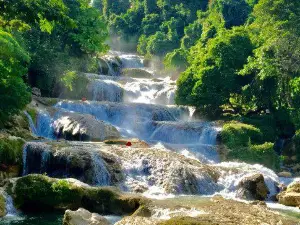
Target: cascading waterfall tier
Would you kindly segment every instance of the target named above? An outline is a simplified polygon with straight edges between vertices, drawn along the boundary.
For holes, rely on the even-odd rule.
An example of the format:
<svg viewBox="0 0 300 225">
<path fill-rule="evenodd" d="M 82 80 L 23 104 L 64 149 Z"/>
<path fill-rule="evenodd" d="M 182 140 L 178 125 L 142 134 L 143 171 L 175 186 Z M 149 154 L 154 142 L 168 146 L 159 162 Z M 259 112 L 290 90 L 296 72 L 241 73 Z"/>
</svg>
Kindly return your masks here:
<svg viewBox="0 0 300 225">
<path fill-rule="evenodd" d="M 24 146 L 23 153 L 23 176 L 30 174 L 46 174 L 51 177 L 64 178 L 70 177 L 75 178 L 87 183 L 98 186 L 109 186 L 111 183 L 111 176 L 98 152 L 94 148 L 90 148 L 86 145 L 79 144 L 75 146 L 69 145 L 69 146 L 65 143 L 55 143 L 29 142 Z"/>
<path fill-rule="evenodd" d="M 161 145 L 157 145 L 153 147 L 130 147 L 100 143 L 66 142 L 51 142 L 47 143 L 29 142 L 24 149 L 26 156 L 24 167 L 25 174 L 34 173 L 47 173 L 49 176 L 61 178 L 68 177 L 76 178 L 89 184 L 102 186 L 113 185 L 119 186 L 122 190 L 132 192 L 141 193 L 149 197 L 170 196 L 181 194 L 196 195 L 209 195 L 220 194 L 227 197 L 233 198 L 237 197 L 240 181 L 245 177 L 254 174 L 262 174 L 270 192 L 269 197 L 276 195 L 278 192 L 278 187 L 280 180 L 276 174 L 271 170 L 259 165 L 251 165 L 244 163 L 230 163 L 210 164 L 176 153 Z"/>
</svg>

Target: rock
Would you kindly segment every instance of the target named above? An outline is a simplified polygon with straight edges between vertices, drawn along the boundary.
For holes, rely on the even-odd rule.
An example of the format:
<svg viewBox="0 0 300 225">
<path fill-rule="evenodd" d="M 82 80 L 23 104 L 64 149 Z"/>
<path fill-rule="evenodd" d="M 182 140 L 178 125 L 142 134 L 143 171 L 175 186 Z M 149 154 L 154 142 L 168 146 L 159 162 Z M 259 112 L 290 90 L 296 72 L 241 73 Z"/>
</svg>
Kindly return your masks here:
<svg viewBox="0 0 300 225">
<path fill-rule="evenodd" d="M 39 88 L 33 87 L 32 90 L 32 95 L 34 95 L 36 97 L 41 97 L 41 90 Z"/>
<path fill-rule="evenodd" d="M 280 214 L 277 212 L 273 212 L 269 209 L 261 202 L 257 202 L 254 204 L 249 204 L 232 200 L 225 199 L 219 196 L 212 201 L 210 199 L 197 196 L 190 196 L 186 197 L 181 197 L 170 199 L 158 200 L 154 200 L 149 204 L 147 205 L 151 213 L 151 217 L 146 217 L 133 215 L 124 218 L 116 224 L 119 225 L 138 225 L 142 224 L 157 225 L 186 225 L 190 224 L 199 225 L 237 225 L 239 224 L 248 225 L 277 224 L 292 225 L 297 224 L 298 219 L 293 219 Z"/>
<path fill-rule="evenodd" d="M 6 214 L 6 201 L 3 191 L 0 191 L 0 217 L 4 217 Z"/>
<path fill-rule="evenodd" d="M 80 208 L 76 211 L 66 210 L 63 221 L 63 225 L 109 225 L 109 221 L 107 219 L 100 215 L 95 213 L 91 213 L 88 211 L 82 208 Z"/>
<path fill-rule="evenodd" d="M 300 171 L 300 164 L 297 164 L 292 167 L 293 172 L 297 172 Z"/>
<path fill-rule="evenodd" d="M 56 209 L 69 209 L 73 210 L 81 207 L 93 212 L 101 214 L 113 214 L 118 215 L 131 214 L 137 210 L 147 200 L 142 197 L 134 195 L 122 194 L 118 189 L 110 187 L 102 188 L 104 187 L 92 187 L 88 185 L 82 184 L 82 182 L 66 179 L 58 179 L 52 178 L 42 175 L 29 175 L 23 177 L 14 179 L 10 184 L 6 186 L 6 191 L 10 193 L 13 198 L 16 207 L 26 212 L 48 211 L 52 211 Z"/>
<path fill-rule="evenodd" d="M 63 137 L 67 140 L 90 141 L 103 141 L 109 139 L 119 138 L 120 134 L 117 129 L 113 126 L 102 121 L 97 120 L 94 116 L 89 115 L 85 114 L 71 113 L 64 112 L 59 115 L 59 118 L 55 120 L 54 124 L 55 134 L 59 137 Z"/>
<path fill-rule="evenodd" d="M 152 74 L 145 70 L 136 68 L 127 68 L 122 70 L 122 75 L 125 76 L 135 78 L 153 78 Z"/>
<path fill-rule="evenodd" d="M 142 205 L 144 206 L 140 206 L 132 216 L 145 217 L 151 217 L 152 214 L 150 209 L 146 206 Z"/>
<path fill-rule="evenodd" d="M 300 205 L 300 181 L 296 181 L 298 182 L 294 182 L 287 187 L 286 191 L 284 191 L 278 194 L 277 196 L 279 203 L 288 206 L 292 206 L 299 207 Z"/>
<path fill-rule="evenodd" d="M 253 174 L 255 175 L 248 176 L 242 179 L 239 184 L 238 186 L 237 197 L 249 200 L 265 200 L 269 194 L 269 190 L 264 181 L 264 178 L 262 174 Z"/>
<path fill-rule="evenodd" d="M 129 144 L 127 143 L 130 143 L 130 147 L 133 148 L 148 148 L 150 147 L 149 144 L 148 144 L 144 141 L 142 141 L 138 139 L 115 139 L 113 140 L 108 140 L 104 141 L 105 144 L 112 145 L 118 145 L 125 146 Z"/>
<path fill-rule="evenodd" d="M 278 174 L 279 177 L 291 178 L 292 176 L 292 174 L 290 172 L 284 171 L 279 173 Z"/>
<path fill-rule="evenodd" d="M 24 170 L 25 174 L 34 174 L 38 173 L 42 174 L 45 173 L 52 177 L 62 178 L 67 177 L 72 177 L 80 180 L 86 183 L 94 185 L 100 185 L 104 186 L 113 185 L 121 181 L 123 177 L 122 176 L 120 164 L 113 155 L 103 152 L 99 152 L 98 149 L 102 148 L 104 144 L 100 143 L 89 144 L 61 142 L 48 143 L 44 142 L 27 142 L 24 151 Z"/>
</svg>

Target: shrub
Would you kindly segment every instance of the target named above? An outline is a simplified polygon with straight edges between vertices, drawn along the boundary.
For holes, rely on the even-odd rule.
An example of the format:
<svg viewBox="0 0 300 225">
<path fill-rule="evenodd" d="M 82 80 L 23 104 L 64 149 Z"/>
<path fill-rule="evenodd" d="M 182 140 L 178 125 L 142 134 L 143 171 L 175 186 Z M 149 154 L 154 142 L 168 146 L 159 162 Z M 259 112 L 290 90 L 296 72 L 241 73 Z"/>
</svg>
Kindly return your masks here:
<svg viewBox="0 0 300 225">
<path fill-rule="evenodd" d="M 279 170 L 280 166 L 280 161 L 279 157 L 275 152 L 273 148 L 274 144 L 266 142 L 266 143 L 259 145 L 253 145 L 245 147 L 235 148 L 230 150 L 228 155 L 228 159 L 231 160 L 236 160 L 248 163 L 255 164 L 261 164 L 265 166 L 274 170 Z"/>
<path fill-rule="evenodd" d="M 9 165 L 21 165 L 22 163 L 22 152 L 24 143 L 25 143 L 23 139 L 18 138 L 0 137 L 0 164 Z"/>
<path fill-rule="evenodd" d="M 240 122 L 233 121 L 224 125 L 221 133 L 222 141 L 225 145 L 231 149 L 233 149 L 239 147 L 244 147 L 248 146 L 252 143 L 260 143 L 262 140 L 262 132 L 257 128 L 252 125 L 240 123 Z"/>
</svg>

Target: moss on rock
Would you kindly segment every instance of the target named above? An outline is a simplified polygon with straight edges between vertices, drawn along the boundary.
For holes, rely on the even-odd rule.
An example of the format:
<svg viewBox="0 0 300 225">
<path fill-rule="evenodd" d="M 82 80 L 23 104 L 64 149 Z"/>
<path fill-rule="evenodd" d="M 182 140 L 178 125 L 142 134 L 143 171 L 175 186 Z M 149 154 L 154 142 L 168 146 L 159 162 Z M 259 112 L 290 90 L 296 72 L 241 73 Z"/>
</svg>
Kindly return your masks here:
<svg viewBox="0 0 300 225">
<path fill-rule="evenodd" d="M 146 71 L 146 70 L 135 68 L 126 68 L 128 69 L 123 69 L 122 71 L 122 75 L 125 76 L 135 78 L 153 78 L 152 74 Z"/>
<path fill-rule="evenodd" d="M 141 204 L 143 198 L 136 196 L 128 196 L 122 195 L 116 188 L 101 188 L 92 187 L 80 182 L 68 179 L 58 179 L 52 178 L 42 175 L 29 175 L 24 177 L 17 179 L 13 189 L 7 191 L 11 192 L 15 202 L 16 207 L 26 211 L 47 211 L 55 209 L 75 209 L 82 207 L 90 211 L 102 214 L 129 214 L 134 212 Z"/>
<path fill-rule="evenodd" d="M 3 193 L 0 193 L 0 217 L 2 217 L 6 215 L 6 201 L 4 196 Z"/>
<path fill-rule="evenodd" d="M 38 114 L 38 110 L 37 112 L 36 108 L 30 107 L 28 106 L 26 109 L 26 110 L 32 119 L 34 123 L 36 123 Z"/>
<path fill-rule="evenodd" d="M 22 156 L 23 146 L 26 142 L 22 139 L 17 137 L 4 135 L 0 135 L 0 164 L 5 166 L 4 167 L 6 168 L 0 168 L 1 171 L 1 169 L 3 170 L 8 169 L 9 166 L 18 165 L 18 166 L 22 166 Z"/>
<path fill-rule="evenodd" d="M 176 217 L 174 218 L 170 218 L 172 219 L 163 222 L 158 225 L 218 225 L 218 223 L 213 222 L 212 219 L 201 218 L 187 217 Z"/>
</svg>

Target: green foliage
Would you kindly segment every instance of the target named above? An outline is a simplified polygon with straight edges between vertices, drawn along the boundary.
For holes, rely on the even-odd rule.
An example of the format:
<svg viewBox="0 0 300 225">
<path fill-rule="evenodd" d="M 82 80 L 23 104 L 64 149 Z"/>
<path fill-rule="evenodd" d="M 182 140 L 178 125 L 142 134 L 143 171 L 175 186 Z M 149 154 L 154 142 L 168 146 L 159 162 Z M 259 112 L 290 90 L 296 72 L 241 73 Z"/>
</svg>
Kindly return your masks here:
<svg viewBox="0 0 300 225">
<path fill-rule="evenodd" d="M 181 75 L 177 83 L 178 87 L 176 100 L 178 104 L 190 104 L 200 106 L 203 110 L 217 115 L 221 106 L 229 102 L 231 94 L 239 91 L 241 79 L 237 72 L 247 62 L 247 58 L 251 55 L 253 47 L 250 40 L 248 33 L 242 29 L 234 29 L 229 31 L 225 31 L 221 33 L 215 38 L 210 40 L 205 48 L 204 48 L 200 42 L 189 55 L 197 55 L 192 61 L 189 69 Z M 187 86 L 185 83 L 191 83 Z"/>
<path fill-rule="evenodd" d="M 222 143 L 228 147 L 229 151 L 227 156 L 227 160 L 236 160 L 248 163 L 255 164 L 261 164 L 272 169 L 277 170 L 280 168 L 279 164 L 280 162 L 279 157 L 274 150 L 274 144 L 270 142 L 265 142 L 267 138 L 271 138 L 268 134 L 263 132 L 272 132 L 272 130 L 268 123 L 268 119 L 267 118 L 263 120 L 254 118 L 250 119 L 245 117 L 244 120 L 261 125 L 259 126 L 265 129 L 263 131 L 253 125 L 241 123 L 236 121 L 232 121 L 225 124 L 221 132 Z"/>
<path fill-rule="evenodd" d="M 9 165 L 17 165 L 22 166 L 22 154 L 23 146 L 25 143 L 23 139 L 12 138 L 6 137 L 0 137 L 0 164 Z"/>
<path fill-rule="evenodd" d="M 27 50 L 31 58 L 28 70 L 28 78 L 30 85 L 40 88 L 43 95 L 52 96 L 58 93 L 54 92 L 62 74 L 71 68 L 75 70 L 87 72 L 85 69 L 94 55 L 104 52 L 109 48 L 104 43 L 108 35 L 107 26 L 99 11 L 89 5 L 89 1 L 85 0 L 55 0 L 49 1 L 39 0 L 35 1 L 29 0 L 6 0 L 0 2 L 0 9 L 2 13 L 3 27 L 14 33 L 17 38 L 19 43 Z"/>
<path fill-rule="evenodd" d="M 212 2 L 213 6 L 211 7 L 216 7 L 222 14 L 225 22 L 225 26 L 226 28 L 230 28 L 233 26 L 238 26 L 243 25 L 246 21 L 251 11 L 251 9 L 247 2 L 244 0 L 216 0 Z"/>
<path fill-rule="evenodd" d="M 262 132 L 257 128 L 251 125 L 241 123 L 233 121 L 228 123 L 224 125 L 221 133 L 222 141 L 225 145 L 231 149 L 235 149 L 236 148 L 250 146 L 252 142 L 253 143 L 260 143 L 262 140 Z"/>
<path fill-rule="evenodd" d="M 265 144 L 257 145 L 253 145 L 245 147 L 231 149 L 228 154 L 228 160 L 236 160 L 248 163 L 255 164 L 260 164 L 265 166 L 274 170 L 279 170 L 280 168 L 280 161 L 279 157 L 273 149 L 274 145 L 273 143 L 263 143 Z"/>
<path fill-rule="evenodd" d="M 186 68 L 188 64 L 187 60 L 188 54 L 188 53 L 186 50 L 182 49 L 177 49 L 167 54 L 164 60 L 164 64 L 166 68 L 178 70 L 176 71 L 184 71 Z"/>
<path fill-rule="evenodd" d="M 27 87 L 22 78 L 26 75 L 27 69 L 26 65 L 28 64 L 30 58 L 21 46 L 17 42 L 12 35 L 4 31 L 0 30 L 0 100 L 1 98 L 0 107 L 0 122 L 2 122 L 10 116 L 15 114 L 19 112 L 19 110 L 23 109 L 30 100 L 30 93 Z"/>
<path fill-rule="evenodd" d="M 62 86 L 63 84 L 62 93 L 63 97 L 73 99 L 81 99 L 82 97 L 86 97 L 86 98 L 90 97 L 88 95 L 87 87 L 89 83 L 89 80 L 84 75 L 79 73 L 75 71 L 68 71 L 62 76 L 61 80 Z"/>
</svg>

